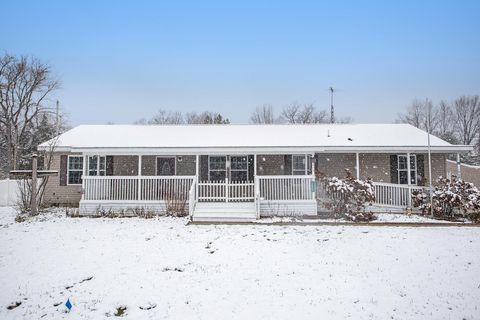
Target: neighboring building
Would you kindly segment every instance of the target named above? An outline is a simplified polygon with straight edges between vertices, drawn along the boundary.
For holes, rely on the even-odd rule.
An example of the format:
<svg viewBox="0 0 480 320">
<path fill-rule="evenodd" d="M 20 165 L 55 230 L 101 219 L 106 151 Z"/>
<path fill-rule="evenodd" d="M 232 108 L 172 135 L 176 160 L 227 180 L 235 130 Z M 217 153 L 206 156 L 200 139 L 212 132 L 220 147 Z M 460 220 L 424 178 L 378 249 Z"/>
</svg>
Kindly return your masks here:
<svg viewBox="0 0 480 320">
<path fill-rule="evenodd" d="M 39 150 L 48 150 L 55 144 L 52 168 L 59 171 L 59 177 L 50 177 L 44 197 L 50 204 L 79 205 L 81 214 L 94 214 L 100 210 L 134 210 L 140 208 L 162 211 L 172 198 L 185 200 L 193 220 L 249 220 L 268 215 L 315 215 L 317 210 L 315 174 L 343 177 L 347 168 L 360 179 L 370 177 L 375 181 L 378 206 L 399 207 L 409 205 L 411 190 L 425 185 L 428 179 L 427 133 L 408 124 L 316 124 L 312 125 L 162 125 L 152 126 L 130 125 L 81 125 L 63 134 L 56 139 L 39 145 Z M 468 152 L 472 147 L 453 145 L 431 135 L 432 179 L 447 175 L 446 154 Z"/>
<path fill-rule="evenodd" d="M 465 164 L 462 163 L 458 165 L 456 161 L 447 160 L 447 177 L 451 177 L 452 174 L 458 176 L 464 180 L 473 183 L 475 186 L 480 187 L 480 166 L 477 166 Z"/>
</svg>

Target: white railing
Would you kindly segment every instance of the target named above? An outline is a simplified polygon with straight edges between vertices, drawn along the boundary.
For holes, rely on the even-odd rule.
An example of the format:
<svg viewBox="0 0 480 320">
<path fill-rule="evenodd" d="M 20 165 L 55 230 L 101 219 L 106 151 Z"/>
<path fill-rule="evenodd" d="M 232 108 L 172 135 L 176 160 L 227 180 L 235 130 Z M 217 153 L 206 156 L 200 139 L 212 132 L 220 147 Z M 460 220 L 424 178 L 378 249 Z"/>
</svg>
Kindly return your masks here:
<svg viewBox="0 0 480 320">
<path fill-rule="evenodd" d="M 198 182 L 198 201 L 207 202 L 245 202 L 254 201 L 254 183 L 249 181 L 230 181 L 226 178 L 225 181 L 202 181 Z"/>
<path fill-rule="evenodd" d="M 195 178 L 193 182 L 192 182 L 188 196 L 189 206 L 189 214 L 192 218 L 194 212 L 197 200 L 197 194 L 196 196 L 197 189 L 197 185 L 196 187 L 197 182 Z"/>
<path fill-rule="evenodd" d="M 259 196 L 261 200 L 283 200 L 292 201 L 315 200 L 315 194 L 311 184 L 315 182 L 314 176 L 257 176 L 258 182 Z"/>
<path fill-rule="evenodd" d="M 176 199 L 187 200 L 191 186 L 195 178 L 194 176 L 87 176 L 82 178 L 84 189 L 83 200 L 104 201 L 163 201 L 171 199 Z"/>
<path fill-rule="evenodd" d="M 412 191 L 417 190 L 421 190 L 425 188 L 420 186 L 405 185 L 385 183 L 374 182 L 375 200 L 375 204 L 384 206 L 401 207 L 412 207 Z"/>
</svg>

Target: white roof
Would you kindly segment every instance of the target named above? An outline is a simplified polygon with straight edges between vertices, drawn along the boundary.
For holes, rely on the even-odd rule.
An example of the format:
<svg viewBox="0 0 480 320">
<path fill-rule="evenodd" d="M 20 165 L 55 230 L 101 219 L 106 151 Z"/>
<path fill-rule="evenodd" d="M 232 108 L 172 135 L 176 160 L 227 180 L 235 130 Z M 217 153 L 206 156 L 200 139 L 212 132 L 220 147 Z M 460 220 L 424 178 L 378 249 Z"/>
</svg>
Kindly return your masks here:
<svg viewBox="0 0 480 320">
<path fill-rule="evenodd" d="M 326 124 L 292 125 L 231 125 L 80 125 L 58 136 L 55 149 L 61 151 L 108 154 L 181 154 L 192 154 L 208 150 L 211 153 L 239 153 L 252 152 L 256 153 L 309 152 L 341 152 L 350 151 L 372 152 L 381 151 L 385 152 L 406 151 L 416 152 L 427 150 L 427 133 L 408 124 Z M 460 152 L 472 150 L 471 146 L 456 146 L 431 135 L 431 151 L 436 152 Z M 49 147 L 51 141 L 40 144 L 39 149 L 44 150 Z"/>
</svg>

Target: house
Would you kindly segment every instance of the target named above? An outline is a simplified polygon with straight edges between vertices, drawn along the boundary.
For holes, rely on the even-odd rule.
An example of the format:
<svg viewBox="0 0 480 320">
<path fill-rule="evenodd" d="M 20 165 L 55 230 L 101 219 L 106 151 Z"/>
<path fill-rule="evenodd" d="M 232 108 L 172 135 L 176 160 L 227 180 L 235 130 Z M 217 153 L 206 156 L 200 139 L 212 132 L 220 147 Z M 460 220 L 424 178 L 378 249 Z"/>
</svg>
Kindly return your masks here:
<svg viewBox="0 0 480 320">
<path fill-rule="evenodd" d="M 403 208 L 410 205 L 410 192 L 427 184 L 429 170 L 427 133 L 408 124 L 313 124 L 309 125 L 165 125 L 153 126 L 131 125 L 81 125 L 39 146 L 39 150 L 54 152 L 52 168 L 59 171 L 58 177 L 50 177 L 45 192 L 45 200 L 52 204 L 78 205 L 81 214 L 95 214 L 102 210 L 135 210 L 141 208 L 152 210 L 163 210 L 174 200 L 184 200 L 193 219 L 198 221 L 221 220 L 227 221 L 250 220 L 263 216 L 280 215 L 316 215 L 318 211 L 316 173 L 322 173 L 327 176 L 344 176 L 347 168 L 360 179 L 370 177 L 375 182 L 376 206 L 383 208 Z M 446 154 L 470 152 L 471 146 L 452 145 L 431 135 L 431 170 L 433 179 L 446 175 Z"/>
</svg>

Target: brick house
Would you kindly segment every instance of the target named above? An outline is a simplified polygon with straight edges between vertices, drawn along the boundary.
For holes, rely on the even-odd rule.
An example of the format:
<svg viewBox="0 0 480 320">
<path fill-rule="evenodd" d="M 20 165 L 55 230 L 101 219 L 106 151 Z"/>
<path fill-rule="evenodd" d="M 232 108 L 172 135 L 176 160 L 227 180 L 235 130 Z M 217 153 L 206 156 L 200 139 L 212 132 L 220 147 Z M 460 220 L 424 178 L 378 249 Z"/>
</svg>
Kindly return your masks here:
<svg viewBox="0 0 480 320">
<path fill-rule="evenodd" d="M 251 220 L 261 216 L 290 214 L 317 215 L 316 174 L 343 177 L 347 168 L 360 179 L 370 177 L 375 182 L 376 204 L 381 207 L 400 208 L 408 205 L 411 190 L 427 185 L 430 171 L 428 157 L 427 133 L 408 124 L 317 124 L 312 125 L 173 125 L 153 126 L 131 125 L 81 125 L 38 147 L 41 151 L 52 151 L 54 155 L 51 169 L 58 170 L 59 175 L 48 180 L 44 199 L 51 204 L 79 206 L 81 214 L 95 214 L 100 210 L 134 210 L 140 208 L 151 210 L 164 210 L 170 198 L 184 199 L 193 220 Z M 472 146 L 452 145 L 432 135 L 430 148 L 432 180 L 447 174 L 446 154 L 468 152 Z"/>
</svg>

